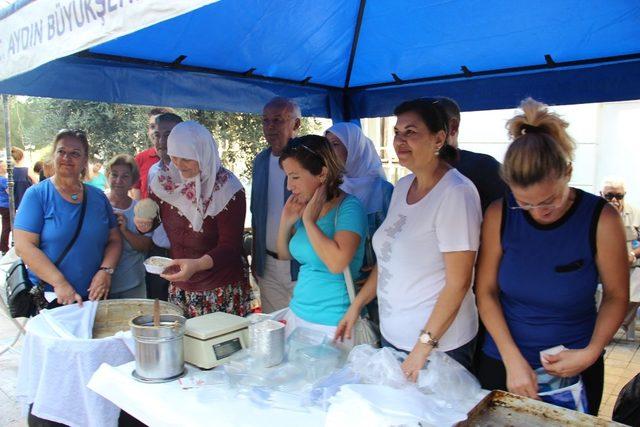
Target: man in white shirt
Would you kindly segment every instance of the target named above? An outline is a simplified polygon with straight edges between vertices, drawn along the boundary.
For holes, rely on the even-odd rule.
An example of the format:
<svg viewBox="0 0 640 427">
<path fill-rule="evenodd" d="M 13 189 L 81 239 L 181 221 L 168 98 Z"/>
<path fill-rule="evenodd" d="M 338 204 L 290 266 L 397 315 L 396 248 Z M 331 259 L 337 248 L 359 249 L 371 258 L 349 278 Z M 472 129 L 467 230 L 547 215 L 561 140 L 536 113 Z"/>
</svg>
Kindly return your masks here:
<svg viewBox="0 0 640 427">
<path fill-rule="evenodd" d="M 285 174 L 280 167 L 278 159 L 282 151 L 300 128 L 301 114 L 299 106 L 292 100 L 278 97 L 273 99 L 266 104 L 263 110 L 263 132 L 269 146 L 255 157 L 253 170 L 251 202 L 253 241 L 252 272 L 259 286 L 263 313 L 269 313 L 288 306 L 297 276 L 298 266 L 294 261 L 278 261 L 276 244 L 281 212 L 287 197 Z"/>
</svg>

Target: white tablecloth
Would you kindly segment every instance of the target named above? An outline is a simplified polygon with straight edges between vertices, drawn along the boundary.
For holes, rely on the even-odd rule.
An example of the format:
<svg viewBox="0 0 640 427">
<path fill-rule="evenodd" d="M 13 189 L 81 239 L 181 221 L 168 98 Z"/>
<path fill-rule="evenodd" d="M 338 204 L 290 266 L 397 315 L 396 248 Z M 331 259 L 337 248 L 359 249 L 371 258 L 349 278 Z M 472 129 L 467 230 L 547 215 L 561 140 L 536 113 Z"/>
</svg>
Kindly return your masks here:
<svg viewBox="0 0 640 427">
<path fill-rule="evenodd" d="M 248 399 L 240 398 L 230 399 L 224 390 L 212 388 L 182 389 L 178 381 L 156 384 L 141 383 L 130 376 L 136 364 L 132 362 L 115 367 L 103 363 L 88 382 L 88 387 L 141 421 L 151 427 L 198 426 L 234 427 L 249 426 L 309 427 L 324 426 L 326 414 L 318 408 L 310 408 L 305 412 L 259 407 Z M 187 376 L 197 372 L 197 368 L 187 365 L 189 371 Z"/>
</svg>

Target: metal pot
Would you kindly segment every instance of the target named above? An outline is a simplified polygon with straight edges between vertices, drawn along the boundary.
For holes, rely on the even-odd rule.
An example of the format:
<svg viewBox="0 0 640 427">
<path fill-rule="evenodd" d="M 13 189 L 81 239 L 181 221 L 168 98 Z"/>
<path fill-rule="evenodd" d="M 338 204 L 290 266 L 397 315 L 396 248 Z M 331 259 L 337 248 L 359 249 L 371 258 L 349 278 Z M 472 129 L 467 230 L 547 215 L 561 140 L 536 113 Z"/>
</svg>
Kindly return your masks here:
<svg viewBox="0 0 640 427">
<path fill-rule="evenodd" d="M 138 316 L 130 321 L 131 332 L 135 342 L 135 369 L 132 375 L 137 379 L 147 382 L 165 382 L 174 380 L 185 374 L 184 361 L 183 338 L 186 320 L 183 316 L 164 314 L 160 316 L 160 326 L 153 327 L 153 316 L 149 315 Z"/>
</svg>

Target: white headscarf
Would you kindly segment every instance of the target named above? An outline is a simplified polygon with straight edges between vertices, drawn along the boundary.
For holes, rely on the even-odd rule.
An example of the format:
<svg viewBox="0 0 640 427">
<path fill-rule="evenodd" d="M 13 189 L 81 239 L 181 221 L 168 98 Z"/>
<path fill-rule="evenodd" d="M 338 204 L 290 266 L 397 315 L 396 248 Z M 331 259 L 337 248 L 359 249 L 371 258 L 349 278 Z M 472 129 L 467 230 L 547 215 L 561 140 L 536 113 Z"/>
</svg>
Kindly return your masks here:
<svg viewBox="0 0 640 427">
<path fill-rule="evenodd" d="M 195 231 L 201 231 L 204 219 L 208 216 L 213 217 L 219 213 L 243 186 L 237 178 L 229 171 L 222 167 L 216 143 L 211 134 L 205 127 L 194 121 L 188 121 L 177 124 L 171 132 L 168 138 L 168 155 L 198 161 L 200 172 L 197 176 L 189 179 L 183 179 L 177 167 L 172 163 L 166 168 L 161 168 L 151 181 L 151 190 L 163 201 L 177 208 L 188 220 Z"/>
<path fill-rule="evenodd" d="M 380 179 L 386 179 L 381 160 L 372 141 L 364 135 L 360 127 L 352 123 L 345 122 L 335 124 L 326 131 L 335 135 L 344 145 L 347 151 L 346 170 L 343 179 L 342 190 L 357 197 L 363 205 L 367 214 L 382 211 L 382 198 L 379 191 Z"/>
</svg>

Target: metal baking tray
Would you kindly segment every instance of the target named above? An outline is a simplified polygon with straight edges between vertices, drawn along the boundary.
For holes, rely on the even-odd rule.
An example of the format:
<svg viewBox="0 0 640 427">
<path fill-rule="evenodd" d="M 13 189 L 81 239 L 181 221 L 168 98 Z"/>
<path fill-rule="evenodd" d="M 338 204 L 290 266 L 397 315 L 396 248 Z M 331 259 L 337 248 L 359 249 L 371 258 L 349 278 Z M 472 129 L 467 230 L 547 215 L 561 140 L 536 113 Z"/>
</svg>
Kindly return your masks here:
<svg viewBox="0 0 640 427">
<path fill-rule="evenodd" d="M 504 427 L 511 426 L 526 427 L 575 426 L 624 426 L 621 424 L 545 403 L 540 401 L 498 390 L 493 390 L 469 412 L 467 420 L 456 425 L 460 427 L 481 426 Z"/>
</svg>

